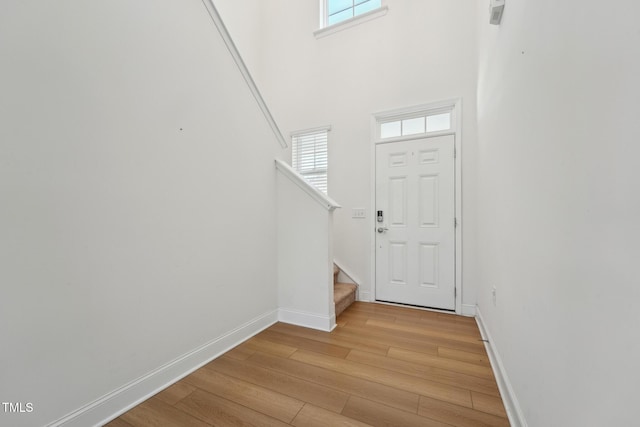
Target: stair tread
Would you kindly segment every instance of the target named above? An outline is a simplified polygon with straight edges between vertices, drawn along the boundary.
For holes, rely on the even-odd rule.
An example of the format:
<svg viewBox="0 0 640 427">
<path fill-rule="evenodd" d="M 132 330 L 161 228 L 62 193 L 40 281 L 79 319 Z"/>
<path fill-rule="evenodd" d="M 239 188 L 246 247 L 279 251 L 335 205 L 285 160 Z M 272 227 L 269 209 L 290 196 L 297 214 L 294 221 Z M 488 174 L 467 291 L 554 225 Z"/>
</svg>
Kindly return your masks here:
<svg viewBox="0 0 640 427">
<path fill-rule="evenodd" d="M 356 289 L 357 288 L 355 284 L 341 283 L 335 283 L 334 286 L 334 303 L 350 297 L 351 295 L 355 293 Z"/>
<path fill-rule="evenodd" d="M 334 299 L 335 313 L 336 317 L 338 316 L 349 306 L 356 300 L 356 291 L 357 287 L 355 284 L 347 283 L 334 283 Z"/>
<path fill-rule="evenodd" d="M 350 305 L 356 300 L 357 285 L 352 283 L 344 283 L 338 282 L 338 277 L 340 270 L 336 264 L 333 264 L 334 286 L 334 299 L 335 313 L 336 317 L 340 314 Z"/>
<path fill-rule="evenodd" d="M 334 284 L 334 290 L 336 287 L 343 288 L 349 288 L 356 289 L 357 287 L 357 285 L 352 283 L 347 283 L 337 282 L 335 283 Z"/>
</svg>

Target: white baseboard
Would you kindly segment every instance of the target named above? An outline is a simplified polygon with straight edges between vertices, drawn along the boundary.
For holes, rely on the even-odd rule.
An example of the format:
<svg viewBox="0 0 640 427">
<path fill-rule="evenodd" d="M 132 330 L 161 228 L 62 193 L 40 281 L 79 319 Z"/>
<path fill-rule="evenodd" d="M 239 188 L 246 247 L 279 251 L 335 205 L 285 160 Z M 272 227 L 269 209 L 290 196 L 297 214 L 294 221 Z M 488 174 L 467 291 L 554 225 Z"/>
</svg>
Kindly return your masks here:
<svg viewBox="0 0 640 427">
<path fill-rule="evenodd" d="M 264 314 L 225 334 L 162 366 L 142 377 L 133 381 L 52 423 L 47 427 L 74 427 L 101 426 L 142 402 L 187 375 L 249 338 L 277 322 L 277 309 Z"/>
<path fill-rule="evenodd" d="M 359 289 L 358 292 L 358 301 L 368 302 L 372 302 L 371 297 L 371 292 L 369 291 L 363 291 Z"/>
<path fill-rule="evenodd" d="M 462 304 L 461 309 L 461 315 L 465 316 L 474 317 L 476 316 L 476 305 L 474 304 Z"/>
<path fill-rule="evenodd" d="M 321 315 L 297 310 L 280 308 L 278 311 L 278 320 L 282 322 L 329 332 L 336 327 L 335 314 L 328 316 Z"/>
<path fill-rule="evenodd" d="M 485 345 L 491 364 L 509 420 L 512 427 L 527 427 L 527 424 L 514 391 L 512 387 L 505 369 L 499 354 L 495 346 L 488 329 L 486 327 L 479 308 L 476 305 L 476 318 L 482 337 L 485 341 Z"/>
</svg>

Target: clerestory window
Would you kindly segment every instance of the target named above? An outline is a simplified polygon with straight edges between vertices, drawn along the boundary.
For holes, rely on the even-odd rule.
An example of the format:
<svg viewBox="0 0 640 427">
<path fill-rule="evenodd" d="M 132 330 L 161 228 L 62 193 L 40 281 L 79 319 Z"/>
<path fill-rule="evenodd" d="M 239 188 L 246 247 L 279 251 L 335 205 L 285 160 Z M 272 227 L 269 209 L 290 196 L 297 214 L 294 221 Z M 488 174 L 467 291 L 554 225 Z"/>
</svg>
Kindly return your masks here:
<svg viewBox="0 0 640 427">
<path fill-rule="evenodd" d="M 324 2 L 324 26 L 330 26 L 350 19 L 374 10 L 381 8 L 381 0 L 320 0 Z"/>
</svg>

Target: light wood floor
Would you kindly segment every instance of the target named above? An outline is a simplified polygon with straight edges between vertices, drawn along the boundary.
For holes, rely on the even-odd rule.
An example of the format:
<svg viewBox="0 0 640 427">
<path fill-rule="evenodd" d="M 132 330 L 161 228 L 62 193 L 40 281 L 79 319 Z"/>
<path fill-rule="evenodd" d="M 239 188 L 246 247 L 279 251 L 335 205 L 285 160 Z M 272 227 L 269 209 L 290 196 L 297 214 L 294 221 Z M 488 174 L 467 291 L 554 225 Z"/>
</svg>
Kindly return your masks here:
<svg viewBox="0 0 640 427">
<path fill-rule="evenodd" d="M 474 319 L 408 308 L 357 302 L 338 318 L 338 326 L 331 334 L 281 323 L 276 324 L 109 423 L 108 427 L 155 426 L 366 426 L 509 426 L 495 380 Z"/>
</svg>

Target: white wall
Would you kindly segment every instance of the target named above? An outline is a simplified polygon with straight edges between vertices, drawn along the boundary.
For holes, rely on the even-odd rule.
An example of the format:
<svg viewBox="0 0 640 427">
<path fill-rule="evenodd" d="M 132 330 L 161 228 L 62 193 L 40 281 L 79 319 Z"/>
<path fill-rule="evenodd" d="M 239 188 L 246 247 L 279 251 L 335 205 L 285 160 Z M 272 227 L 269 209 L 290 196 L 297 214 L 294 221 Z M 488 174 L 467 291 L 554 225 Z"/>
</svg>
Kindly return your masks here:
<svg viewBox="0 0 640 427">
<path fill-rule="evenodd" d="M 263 9 L 260 68 L 256 72 L 256 80 L 284 133 L 326 125 L 333 126 L 329 136 L 329 195 L 344 207 L 334 217 L 335 256 L 360 284 L 360 295 L 367 295 L 372 284 L 371 265 L 372 152 L 371 115 L 376 112 L 459 97 L 463 98 L 463 161 L 464 279 L 464 303 L 475 305 L 475 296 L 473 283 L 474 261 L 472 256 L 474 245 L 475 139 L 476 48 L 475 9 L 464 3 L 433 0 L 385 1 L 390 10 L 386 16 L 317 40 L 312 33 L 319 26 L 319 1 L 270 0 Z M 351 218 L 352 208 L 367 208 L 367 220 Z M 240 26 L 230 26 L 231 33 L 242 33 Z"/>
<path fill-rule="evenodd" d="M 640 351 L 637 329 L 640 319 L 636 305 L 640 297 L 638 270 L 640 227 L 640 168 L 640 122 L 637 117 L 640 95 L 640 23 L 640 4 L 634 0 L 625 0 L 614 5 L 573 0 L 561 2 L 547 0 L 507 2 L 502 26 L 489 26 L 485 0 L 478 1 L 480 51 L 478 101 L 478 207 L 480 279 L 477 302 L 495 343 L 529 427 L 636 425 Z M 495 307 L 490 296 L 493 285 L 497 290 Z"/>
<path fill-rule="evenodd" d="M 258 73 L 261 69 L 264 58 L 262 54 L 262 39 L 264 31 L 264 12 L 268 5 L 264 0 L 213 0 L 216 8 L 224 21 L 225 26 L 232 36 L 233 40 L 253 78 L 258 79 Z M 258 90 L 262 90 L 261 85 Z"/>
<path fill-rule="evenodd" d="M 90 2 L 71 0 L 61 2 L 6 0 L 0 14 L 0 287 L 0 401 L 33 403 L 33 413 L 11 416 L 0 412 L 0 425 L 43 425 L 61 417 L 277 307 L 275 243 L 275 175 L 273 160 L 279 147 L 199 0 L 158 0 Z"/>
<path fill-rule="evenodd" d="M 277 176 L 277 191 L 278 207 L 277 211 L 278 297 L 279 320 L 290 323 L 322 330 L 329 331 L 335 327 L 335 314 L 333 297 L 332 252 L 332 228 L 333 208 L 328 206 L 301 189 L 300 185 L 308 185 L 301 176 L 292 177 L 293 169 L 288 172 L 279 169 Z"/>
</svg>

